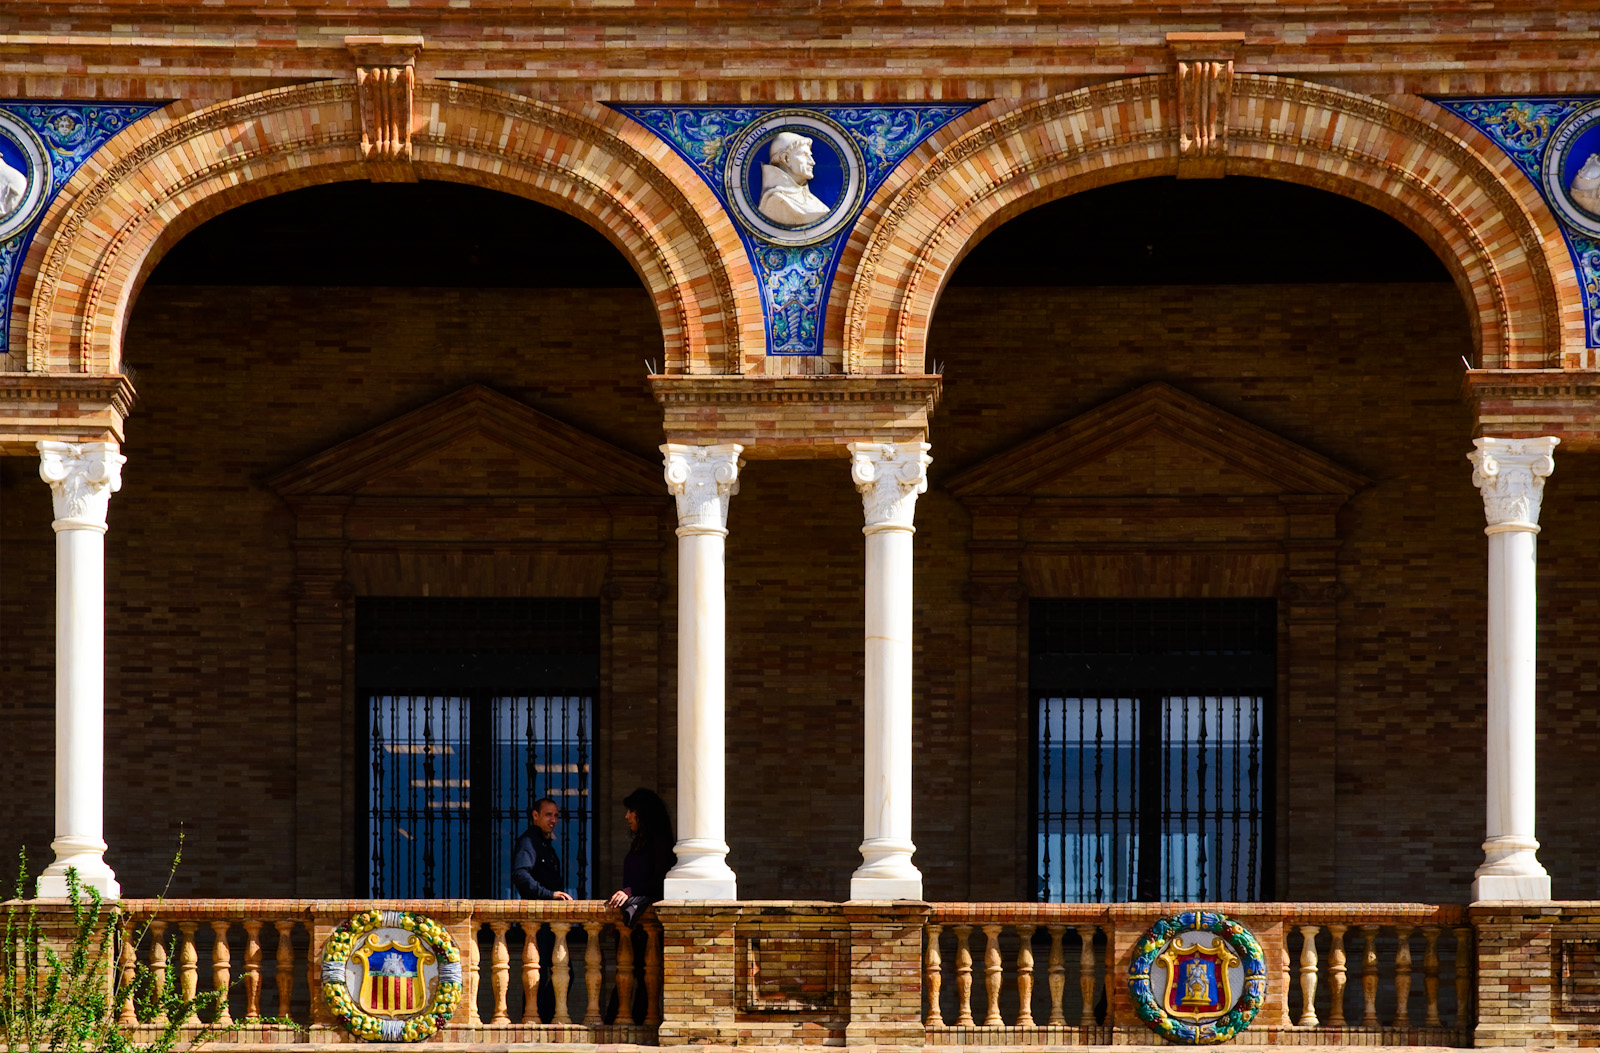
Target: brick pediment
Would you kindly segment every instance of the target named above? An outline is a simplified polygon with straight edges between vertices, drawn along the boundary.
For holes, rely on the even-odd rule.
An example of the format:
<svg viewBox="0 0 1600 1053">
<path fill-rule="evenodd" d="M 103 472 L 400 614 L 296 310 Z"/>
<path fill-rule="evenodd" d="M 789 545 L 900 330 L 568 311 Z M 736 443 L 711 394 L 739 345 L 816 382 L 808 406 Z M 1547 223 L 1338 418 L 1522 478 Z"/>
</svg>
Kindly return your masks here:
<svg viewBox="0 0 1600 1053">
<path fill-rule="evenodd" d="M 1273 433 L 1158 381 L 1119 397 L 956 475 L 945 487 L 959 498 L 1006 497 L 1161 497 L 1307 495 L 1348 496 L 1368 484 L 1365 477 Z"/>
<path fill-rule="evenodd" d="M 466 496 L 475 495 L 550 497 L 666 496 L 661 468 L 482 385 L 472 385 L 307 459 L 272 478 L 268 484 L 286 498 L 348 496 Z"/>
</svg>

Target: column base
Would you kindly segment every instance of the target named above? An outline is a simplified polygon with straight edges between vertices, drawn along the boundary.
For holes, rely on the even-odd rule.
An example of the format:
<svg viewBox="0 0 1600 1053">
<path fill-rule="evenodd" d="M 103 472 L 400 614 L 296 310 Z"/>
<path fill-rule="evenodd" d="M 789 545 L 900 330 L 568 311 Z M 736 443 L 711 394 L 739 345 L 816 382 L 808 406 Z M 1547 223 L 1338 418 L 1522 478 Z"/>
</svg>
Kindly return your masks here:
<svg viewBox="0 0 1600 1053">
<path fill-rule="evenodd" d="M 1551 899 L 1551 881 L 1548 873 L 1535 856 L 1540 843 L 1535 838 L 1510 835 L 1489 838 L 1483 844 L 1486 859 L 1475 873 L 1471 895 L 1472 901 L 1547 901 Z"/>
<path fill-rule="evenodd" d="M 675 879 L 669 875 L 664 882 L 664 899 L 674 901 L 698 902 L 709 901 L 732 901 L 737 899 L 736 880 L 731 871 L 726 879 L 698 878 L 687 878 Z"/>
<path fill-rule="evenodd" d="M 883 901 L 904 900 L 919 901 L 923 900 L 923 884 L 920 873 L 914 878 L 872 878 L 852 877 L 850 888 L 850 901 Z"/>
<path fill-rule="evenodd" d="M 35 895 L 40 898 L 70 898 L 68 871 L 73 870 L 77 886 L 80 890 L 95 889 L 103 901 L 120 900 L 122 893 L 114 873 L 102 858 L 107 846 L 102 840 L 68 836 L 55 839 L 52 846 L 56 858 L 37 879 Z"/>
<path fill-rule="evenodd" d="M 667 900 L 689 901 L 736 900 L 736 874 L 727 866 L 728 845 L 720 840 L 703 838 L 679 839 L 675 850 L 679 861 L 665 876 L 663 898 Z"/>
<path fill-rule="evenodd" d="M 850 900 L 923 900 L 922 874 L 910 859 L 916 848 L 911 841 L 891 838 L 868 838 L 859 846 L 864 862 L 852 875 Z"/>
<path fill-rule="evenodd" d="M 1470 896 L 1473 902 L 1494 901 L 1513 901 L 1536 902 L 1549 901 L 1552 897 L 1551 879 L 1547 873 L 1539 875 L 1485 875 L 1474 878 Z"/>
</svg>

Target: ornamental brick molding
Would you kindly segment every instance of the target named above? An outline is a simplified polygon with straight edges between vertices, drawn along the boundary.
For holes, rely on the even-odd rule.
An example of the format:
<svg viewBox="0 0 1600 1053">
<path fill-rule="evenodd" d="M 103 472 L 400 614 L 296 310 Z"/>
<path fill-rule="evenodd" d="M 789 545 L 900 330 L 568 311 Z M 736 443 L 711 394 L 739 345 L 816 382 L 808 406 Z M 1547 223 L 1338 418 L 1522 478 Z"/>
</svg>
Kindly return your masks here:
<svg viewBox="0 0 1600 1053">
<path fill-rule="evenodd" d="M 146 271 L 185 233 L 222 211 L 260 197 L 338 180 L 374 178 L 372 163 L 403 166 L 406 149 L 415 178 L 472 182 L 556 207 L 600 229 L 630 259 L 653 299 L 662 327 L 667 374 L 739 372 L 739 344 L 762 338 L 760 307 L 736 234 L 687 166 L 625 118 L 590 103 L 573 110 L 468 85 L 417 83 L 408 119 L 396 102 L 404 85 L 369 81 L 360 84 L 328 82 L 273 90 L 202 108 L 177 103 L 127 128 L 69 182 L 47 212 L 24 265 L 13 316 L 27 319 L 26 362 L 30 372 L 112 374 L 121 369 L 121 341 L 129 308 Z"/>
<path fill-rule="evenodd" d="M 995 103 L 940 132 L 869 203 L 851 245 L 861 247 L 841 262 L 834 295 L 846 297 L 839 340 L 845 372 L 922 372 L 931 316 L 949 275 L 971 245 L 1002 223 L 1050 199 L 1123 179 L 1179 174 L 1186 135 L 1192 152 L 1219 154 L 1226 173 L 1270 177 L 1311 185 L 1353 198 L 1392 215 L 1420 235 L 1450 268 L 1467 307 L 1481 369 L 1575 367 L 1584 362 L 1582 320 L 1563 304 L 1581 305 L 1577 280 L 1552 216 L 1535 189 L 1485 137 L 1431 103 L 1410 99 L 1394 104 L 1293 78 L 1235 72 L 1229 92 L 1216 76 L 1202 77 L 1206 106 L 1177 104 L 1185 86 L 1176 73 L 1120 80 L 1005 109 Z"/>
</svg>

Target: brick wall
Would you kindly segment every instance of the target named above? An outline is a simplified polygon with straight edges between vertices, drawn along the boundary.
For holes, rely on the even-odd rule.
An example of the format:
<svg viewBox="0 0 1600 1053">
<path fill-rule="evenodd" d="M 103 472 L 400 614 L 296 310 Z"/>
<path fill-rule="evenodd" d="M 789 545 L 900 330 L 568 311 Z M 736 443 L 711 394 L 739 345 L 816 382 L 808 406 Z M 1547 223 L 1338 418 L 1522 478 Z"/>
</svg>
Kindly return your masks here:
<svg viewBox="0 0 1600 1053">
<path fill-rule="evenodd" d="M 1026 726 L 1026 710 L 971 711 L 967 514 L 940 481 L 1146 381 L 1160 379 L 1373 479 L 1342 511 L 1337 689 L 1330 866 L 1293 875 L 1295 899 L 1462 900 L 1482 840 L 1484 552 L 1481 503 L 1470 482 L 1468 413 L 1456 397 L 1467 325 L 1453 289 L 1442 286 L 949 290 L 935 320 L 929 355 L 945 364 L 946 394 L 933 423 L 933 489 L 918 503 L 916 836 L 930 899 L 1018 898 L 1027 887 L 1023 816 L 1028 756 L 985 756 L 977 729 Z M 262 481 L 291 464 L 472 382 L 482 382 L 635 455 L 655 461 L 661 418 L 645 387 L 643 359 L 660 354 L 660 332 L 642 291 L 148 288 L 135 309 L 127 343 L 142 398 L 130 423 L 124 489 L 112 502 L 108 548 L 107 856 L 131 895 L 158 892 L 180 828 L 189 836 L 174 893 L 271 896 L 292 892 L 297 759 L 294 750 L 291 514 Z M 728 552 L 728 834 L 742 897 L 844 899 L 860 835 L 861 510 L 844 461 L 751 463 L 731 507 Z M 1562 898 L 1600 895 L 1600 879 L 1583 855 L 1600 832 L 1600 812 L 1582 806 L 1600 749 L 1591 711 L 1600 665 L 1587 636 L 1600 604 L 1591 528 L 1600 509 L 1600 469 L 1558 450 L 1541 535 L 1540 851 Z M 0 823 L 0 847 L 24 842 L 45 859 L 51 831 L 52 570 L 49 496 L 30 459 L 0 460 L 0 715 L 11 743 L 0 789 L 12 803 Z M 673 592 L 668 534 L 660 631 L 624 634 L 659 647 L 660 700 L 621 699 L 637 722 L 598 778 L 615 798 L 642 781 L 671 796 L 675 769 Z M 599 800 L 602 886 L 624 847 L 618 802 Z M 1203 592 L 1206 581 L 1169 582 L 1170 588 Z"/>
</svg>

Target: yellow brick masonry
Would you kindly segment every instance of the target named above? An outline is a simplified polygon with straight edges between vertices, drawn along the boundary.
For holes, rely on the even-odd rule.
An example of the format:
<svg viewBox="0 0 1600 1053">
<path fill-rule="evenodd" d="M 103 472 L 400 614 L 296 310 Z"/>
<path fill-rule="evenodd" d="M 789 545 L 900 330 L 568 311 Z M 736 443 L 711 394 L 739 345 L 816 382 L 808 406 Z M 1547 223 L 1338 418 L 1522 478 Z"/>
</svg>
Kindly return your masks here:
<svg viewBox="0 0 1600 1053">
<path fill-rule="evenodd" d="M 1174 1 L 1092 6 L 1069 0 L 920 0 L 916 3 L 833 0 L 763 5 L 758 19 L 744 0 L 637 0 L 579 5 L 560 0 L 310 0 L 179 0 L 154 6 L 123 0 L 68 8 L 43 0 L 9 0 L 0 30 L 0 96 L 221 100 L 346 73 L 344 35 L 419 32 L 429 41 L 416 66 L 419 80 L 470 81 L 549 101 L 599 100 L 761 102 L 981 98 L 1041 99 L 1117 77 L 1170 72 L 1167 31 L 1222 30 L 1245 35 L 1238 59 L 1245 72 L 1294 71 L 1296 75 L 1367 94 L 1564 93 L 1595 91 L 1593 6 L 1581 3 L 1402 4 L 1245 2 L 1199 6 Z"/>
<path fill-rule="evenodd" d="M 922 424 L 890 404 L 842 427 L 833 410 L 730 415 L 722 407 L 755 375 L 774 372 L 766 358 L 755 279 L 732 226 L 698 176 L 663 144 L 627 120 L 594 104 L 548 105 L 477 87 L 425 82 L 419 85 L 413 131 L 416 176 L 476 183 L 550 203 L 599 227 L 628 255 L 649 289 L 663 333 L 662 377 L 716 377 L 717 383 L 675 395 L 675 405 L 715 440 L 784 447 L 786 456 L 827 455 L 854 438 L 920 439 Z M 1477 366 L 1486 370 L 1594 368 L 1584 344 L 1578 282 L 1554 221 L 1532 187 L 1486 139 L 1430 103 L 1415 98 L 1389 103 L 1281 76 L 1238 75 L 1226 171 L 1299 181 L 1351 196 L 1388 212 L 1421 234 L 1450 265 L 1469 305 Z M 21 271 L 4 384 L 23 371 L 116 376 L 127 309 L 153 261 L 200 221 L 245 201 L 316 183 L 362 177 L 353 85 L 330 80 L 200 107 L 185 101 L 144 119 L 85 164 L 49 210 Z M 874 196 L 841 259 L 820 364 L 827 372 L 871 376 L 924 373 L 928 329 L 944 283 L 967 249 L 996 225 L 1046 200 L 1109 181 L 1170 173 L 1178 162 L 1170 75 L 1163 75 L 1119 80 L 1034 102 L 997 99 L 936 135 Z M 64 438 L 93 432 L 98 426 L 66 411 L 59 423 Z M 1567 437 L 1586 444 L 1588 423 Z M 121 421 L 97 428 L 115 435 Z"/>
</svg>

